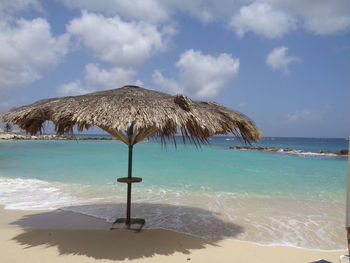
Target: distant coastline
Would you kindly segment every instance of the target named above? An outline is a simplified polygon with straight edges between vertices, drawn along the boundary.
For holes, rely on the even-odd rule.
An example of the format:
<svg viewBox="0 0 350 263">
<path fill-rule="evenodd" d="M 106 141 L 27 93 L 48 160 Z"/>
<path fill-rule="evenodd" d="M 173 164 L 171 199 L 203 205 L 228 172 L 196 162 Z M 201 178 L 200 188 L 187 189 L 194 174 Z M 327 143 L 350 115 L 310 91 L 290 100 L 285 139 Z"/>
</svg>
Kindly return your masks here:
<svg viewBox="0 0 350 263">
<path fill-rule="evenodd" d="M 20 134 L 18 133 L 0 133 L 0 140 L 80 140 L 78 141 L 85 140 L 117 140 L 113 137 L 108 135 L 78 134 L 77 136 L 71 135 L 70 136 L 64 135 L 49 134 L 35 135 Z M 341 149 L 336 151 L 332 151 L 320 149 L 316 151 L 308 151 L 286 147 L 282 148 L 276 147 L 270 147 L 246 145 L 243 146 L 239 145 L 231 146 L 230 145 L 229 149 L 238 150 L 261 151 L 273 152 L 303 154 L 323 155 L 346 156 L 350 153 L 348 149 Z"/>
<path fill-rule="evenodd" d="M 68 136 L 56 135 L 36 135 L 38 136 L 30 135 L 24 135 L 8 133 L 2 133 L 4 134 L 0 134 L 0 140 L 112 140 L 115 138 L 111 137 L 85 137 Z"/>
</svg>

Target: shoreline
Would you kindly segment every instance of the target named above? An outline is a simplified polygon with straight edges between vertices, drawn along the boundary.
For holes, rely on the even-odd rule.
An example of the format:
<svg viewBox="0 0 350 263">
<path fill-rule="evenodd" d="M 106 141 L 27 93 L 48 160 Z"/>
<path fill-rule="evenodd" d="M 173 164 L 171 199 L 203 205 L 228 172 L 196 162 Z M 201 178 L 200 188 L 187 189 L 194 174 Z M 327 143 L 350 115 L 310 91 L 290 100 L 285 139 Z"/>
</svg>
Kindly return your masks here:
<svg viewBox="0 0 350 263">
<path fill-rule="evenodd" d="M 268 196 L 239 196 L 224 192 L 208 195 L 207 191 L 203 192 L 179 191 L 174 192 L 160 188 L 151 190 L 151 195 L 143 186 L 134 194 L 133 212 L 136 217 L 143 217 L 148 221 L 144 229 L 161 229 L 188 234 L 194 237 L 245 241 L 264 246 L 271 246 L 275 245 L 324 251 L 338 251 L 346 249 L 346 236 L 343 226 L 344 222 L 338 218 L 345 218 L 343 203 L 327 202 L 320 202 L 319 198 L 315 200 L 293 199 L 287 197 L 279 198 Z M 125 212 L 125 201 L 124 188 L 112 189 L 104 189 L 105 197 L 99 194 L 82 196 L 78 194 L 81 186 L 70 188 L 41 181 L 30 179 L 5 179 L 2 188 L 6 196 L 7 188 L 18 189 L 7 196 L 13 196 L 17 199 L 1 199 L 7 210 L 32 211 L 48 210 L 53 211 L 57 209 L 89 216 L 109 222 L 114 221 L 117 216 L 123 216 Z M 160 192 L 165 200 L 163 201 L 156 197 Z M 317 217 L 317 214 L 327 215 L 324 219 Z M 214 205 L 220 202 L 220 207 L 213 208 L 210 204 Z M 326 225 L 323 220 L 333 220 Z M 289 207 L 289 211 L 284 211 L 283 207 Z M 29 196 L 39 196 L 29 200 Z M 323 232 L 328 235 L 320 235 L 319 231 Z M 208 225 L 202 230 L 203 223 Z M 264 211 L 269 211 L 270 215 L 266 215 Z M 311 210 L 317 209 L 316 214 Z M 175 198 L 178 194 L 182 197 Z M 46 199 L 44 204 L 42 198 Z M 30 189 L 31 193 L 25 190 Z"/>
<path fill-rule="evenodd" d="M 347 250 L 339 251 L 323 251 L 285 246 L 266 245 L 259 245 L 252 242 L 246 241 L 212 239 L 208 240 L 167 230 L 157 229 L 146 229 L 139 233 L 126 230 L 109 230 L 110 224 L 94 217 L 60 210 L 48 211 L 36 211 L 8 210 L 0 205 L 0 241 L 4 252 L 2 256 L 5 262 L 22 262 L 23 257 L 28 262 L 37 262 L 37 257 L 45 256 L 51 262 L 155 262 L 178 262 L 190 260 L 194 262 L 262 262 L 312 262 L 322 259 L 332 262 L 338 262 L 339 256 L 345 254 Z"/>
<path fill-rule="evenodd" d="M 196 238 L 207 240 L 218 240 L 227 241 L 240 242 L 258 246 L 265 247 L 281 247 L 301 249 L 309 251 L 322 252 L 343 252 L 347 249 L 323 249 L 303 247 L 300 246 L 275 243 L 267 244 L 259 243 L 255 241 L 250 241 L 237 239 L 230 237 L 223 237 L 219 239 L 209 238 L 203 238 L 199 236 L 193 234 L 187 233 L 181 231 L 171 230 L 164 228 L 159 227 L 157 228 L 153 228 L 149 229 L 145 228 L 141 231 L 151 231 L 155 230 L 168 231 L 180 234 L 184 234 L 191 237 Z M 89 219 L 94 223 L 99 222 L 97 226 L 91 225 L 88 227 L 84 225 L 85 228 L 95 230 L 100 229 L 102 224 L 102 230 L 108 230 L 111 225 L 111 223 L 102 218 L 97 217 L 92 215 L 82 213 L 69 210 L 60 209 L 42 210 L 27 210 L 11 209 L 7 209 L 2 205 L 0 205 L 0 215 L 2 214 L 1 211 L 2 210 L 10 211 L 14 213 L 25 214 L 53 213 L 58 212 L 66 214 L 70 214 L 85 217 Z M 61 228 L 59 225 L 57 229 Z M 56 228 L 52 228 L 53 231 Z"/>
</svg>

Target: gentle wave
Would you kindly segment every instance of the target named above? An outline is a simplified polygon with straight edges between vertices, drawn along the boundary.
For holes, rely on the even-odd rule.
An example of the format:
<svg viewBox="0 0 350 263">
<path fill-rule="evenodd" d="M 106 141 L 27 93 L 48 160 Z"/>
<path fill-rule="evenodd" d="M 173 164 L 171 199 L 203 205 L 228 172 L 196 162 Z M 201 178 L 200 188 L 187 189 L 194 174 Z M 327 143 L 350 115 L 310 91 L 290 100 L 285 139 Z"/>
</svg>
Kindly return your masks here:
<svg viewBox="0 0 350 263">
<path fill-rule="evenodd" d="M 238 207 L 232 207 L 232 201 L 214 199 L 210 202 L 209 200 L 202 200 L 207 204 L 202 207 L 198 207 L 183 205 L 176 205 L 169 203 L 133 203 L 132 216 L 145 218 L 146 222 L 145 229 L 164 229 L 187 234 L 197 237 L 215 239 L 231 239 L 254 242 L 263 245 L 281 245 L 306 248 L 310 249 L 333 250 L 340 250 L 346 248 L 345 241 L 339 238 L 344 231 L 342 220 L 333 215 L 325 216 L 324 214 L 327 209 L 323 208 L 320 212 L 316 211 L 308 212 L 305 216 L 303 211 L 297 213 L 297 207 L 292 207 L 290 212 L 284 215 L 284 211 L 277 211 L 281 209 L 282 203 L 273 206 L 266 204 L 264 210 L 257 207 L 262 207 L 264 202 L 255 201 L 255 205 L 248 205 L 255 200 L 244 201 L 236 199 L 235 205 Z M 125 204 L 96 204 L 90 205 L 65 207 L 63 210 L 80 213 L 104 219 L 108 222 L 112 222 L 119 217 L 125 217 L 125 212 L 126 208 Z M 305 211 L 312 209 L 311 205 L 306 205 Z M 259 210 L 257 214 L 252 214 L 251 211 L 255 211 Z M 265 214 L 266 210 L 270 213 Z"/>
<path fill-rule="evenodd" d="M 328 250 L 345 248 L 345 240 L 341 239 L 344 225 L 343 204 L 334 204 L 325 200 L 304 200 L 278 199 L 267 196 L 257 196 L 238 194 L 227 192 L 209 192 L 205 191 L 193 192 L 183 189 L 167 189 L 159 187 L 134 188 L 133 199 L 132 217 L 144 217 L 147 222 L 145 228 L 152 229 L 165 229 L 188 234 L 202 238 L 223 239 L 233 239 L 253 242 L 264 245 L 270 245 L 274 244 L 307 248 Z M 90 194 L 83 196 L 75 190 L 78 189 L 87 190 L 86 186 L 73 186 L 65 184 L 34 179 L 10 178 L 0 177 L 0 201 L 7 209 L 38 210 L 60 209 L 88 215 L 103 219 L 111 223 L 118 217 L 125 217 L 125 188 L 116 188 L 112 185 L 105 186 L 107 191 L 98 190 L 94 194 L 93 187 L 89 187 Z M 110 194 L 116 189 L 116 195 L 111 198 Z M 103 196 L 101 192 L 108 192 Z"/>
<path fill-rule="evenodd" d="M 291 154 L 303 156 L 308 156 L 313 157 L 311 156 L 320 157 L 343 157 L 342 155 L 338 155 L 333 153 L 324 153 L 312 152 L 308 152 L 300 150 L 285 151 L 282 149 L 281 149 L 277 151 L 278 153 Z"/>
<path fill-rule="evenodd" d="M 60 189 L 48 182 L 36 179 L 8 178 L 0 178 L 0 204 L 4 205 L 6 209 L 31 210 L 51 210 L 60 208 L 64 206 L 82 204 L 86 203 L 87 201 L 76 197 L 67 193 L 62 192 Z"/>
<path fill-rule="evenodd" d="M 298 150 L 285 151 L 284 149 L 280 149 L 276 151 L 262 149 L 262 150 L 251 149 L 241 148 L 243 149 L 239 149 L 239 151 L 261 151 L 265 152 L 274 153 L 289 154 L 302 156 L 319 157 L 332 157 L 343 158 L 347 158 L 347 156 L 345 155 L 341 155 L 333 153 L 328 153 L 312 152 L 308 151 Z"/>
</svg>

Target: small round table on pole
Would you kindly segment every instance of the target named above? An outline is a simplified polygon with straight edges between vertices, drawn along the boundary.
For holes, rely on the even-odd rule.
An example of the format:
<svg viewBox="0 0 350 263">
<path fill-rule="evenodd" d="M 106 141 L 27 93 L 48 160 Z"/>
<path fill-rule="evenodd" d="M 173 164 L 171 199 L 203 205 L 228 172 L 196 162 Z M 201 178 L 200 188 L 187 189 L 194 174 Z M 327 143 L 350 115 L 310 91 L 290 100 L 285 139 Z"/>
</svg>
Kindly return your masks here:
<svg viewBox="0 0 350 263">
<path fill-rule="evenodd" d="M 132 230 L 136 230 L 137 232 L 141 231 L 142 228 L 145 224 L 145 219 L 141 218 L 130 218 L 130 213 L 128 213 L 126 218 L 118 218 L 113 222 L 113 227 L 112 225 L 111 230 L 115 229 L 119 229 L 116 227 L 114 227 L 115 224 L 125 224 L 127 228 L 128 229 Z M 128 195 L 129 193 L 129 188 L 130 190 L 130 195 L 131 193 L 131 184 L 133 183 L 137 183 L 142 182 L 142 178 L 138 177 L 122 177 L 117 179 L 118 182 L 123 183 L 127 183 L 128 185 Z M 130 204 L 131 205 L 130 199 L 127 203 L 128 209 L 127 207 L 127 212 L 131 210 Z M 137 228 L 132 228 L 131 225 L 134 225 L 132 224 L 136 224 L 140 226 Z"/>
</svg>

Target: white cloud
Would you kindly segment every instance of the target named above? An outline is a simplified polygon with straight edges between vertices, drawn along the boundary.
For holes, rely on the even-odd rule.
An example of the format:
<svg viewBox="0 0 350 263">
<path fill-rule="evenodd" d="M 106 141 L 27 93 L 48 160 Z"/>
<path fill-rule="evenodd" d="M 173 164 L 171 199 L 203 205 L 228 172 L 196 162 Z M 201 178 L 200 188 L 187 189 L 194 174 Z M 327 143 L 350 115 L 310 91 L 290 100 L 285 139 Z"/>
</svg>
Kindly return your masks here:
<svg viewBox="0 0 350 263">
<path fill-rule="evenodd" d="M 196 18 L 205 23 L 221 20 L 230 24 L 239 36 L 243 36 L 246 32 L 252 32 L 261 36 L 272 38 L 278 38 L 299 26 L 315 34 L 333 34 L 349 30 L 350 26 L 350 0 L 239 0 L 222 0 L 218 1 L 206 0 L 146 0 L 136 0 L 132 1 L 126 0 L 61 0 L 67 7 L 76 8 L 97 12 L 101 12 L 107 15 L 117 15 L 129 20 L 138 20 L 147 21 L 153 23 L 163 23 L 169 21 L 178 13 L 183 13 L 188 14 Z"/>
<path fill-rule="evenodd" d="M 100 0 L 98 1 L 94 0 L 61 0 L 65 5 L 70 8 L 79 8 L 91 11 L 101 12 L 107 15 L 120 15 L 129 19 L 135 19 L 147 21 L 156 22 L 167 20 L 169 17 L 167 10 L 156 0 L 132 0 L 134 1 L 126 0 L 119 0 L 115 1 L 107 0 Z"/>
<path fill-rule="evenodd" d="M 156 70 L 153 73 L 152 77 L 153 81 L 156 85 L 157 86 L 162 89 L 173 94 L 180 94 L 184 92 L 183 88 L 177 81 L 164 77 L 160 71 Z"/>
<path fill-rule="evenodd" d="M 206 98 L 212 98 L 216 96 L 236 78 L 238 74 L 240 64 L 239 59 L 232 58 L 230 54 L 223 53 L 217 56 L 205 55 L 200 52 L 191 49 L 182 53 L 179 60 L 177 61 L 176 66 L 179 70 L 178 80 L 174 80 L 168 79 L 162 75 L 158 70 L 153 73 L 153 81 L 159 89 L 163 89 L 174 94 L 179 93 L 184 93 L 197 99 Z"/>
<path fill-rule="evenodd" d="M 83 12 L 81 17 L 72 20 L 67 27 L 67 31 L 71 34 L 77 37 L 80 42 L 90 51 L 94 53 L 97 57 L 104 61 L 111 63 L 116 66 L 129 67 L 134 67 L 141 64 L 152 55 L 164 50 L 169 33 L 173 33 L 167 26 L 165 32 L 160 31 L 157 27 L 151 24 L 143 22 L 127 22 L 123 21 L 117 16 L 112 18 L 108 18 L 101 15 L 85 12 Z"/>
<path fill-rule="evenodd" d="M 70 82 L 62 85 L 57 88 L 59 95 L 65 96 L 78 95 L 89 93 L 89 90 L 83 87 L 80 80 L 75 80 L 77 81 Z"/>
<path fill-rule="evenodd" d="M 19 19 L 11 23 L 4 22 L 0 24 L 0 89 L 6 89 L 24 86 L 28 85 L 41 78 L 43 74 L 51 70 L 57 65 L 61 57 L 67 53 L 68 36 L 64 35 L 57 37 L 52 36 L 49 25 L 45 19 L 38 18 L 31 20 Z"/>
<path fill-rule="evenodd" d="M 187 13 L 206 23 L 215 20 L 229 17 L 238 5 L 236 0 L 221 0 L 219 4 L 217 2 L 210 0 L 166 0 L 168 1 L 160 0 L 132 0 L 134 1 L 126 0 L 98 0 L 100 1 L 92 0 L 61 0 L 68 8 L 78 8 L 96 12 L 101 12 L 107 15 L 118 15 L 128 19 L 133 19 L 147 21 L 154 23 L 163 23 L 169 21 L 176 12 Z"/>
<path fill-rule="evenodd" d="M 289 56 L 287 55 L 288 47 L 282 46 L 280 47 L 274 48 L 267 56 L 266 60 L 266 64 L 273 70 L 278 71 L 282 71 L 282 73 L 287 74 L 289 73 L 289 68 L 290 64 L 300 62 L 301 60 L 300 58 Z"/>
<path fill-rule="evenodd" d="M 234 29 L 236 33 L 239 37 L 243 37 L 247 32 L 252 32 L 258 35 L 266 37 L 271 39 L 280 38 L 284 35 L 289 31 L 296 28 L 296 20 L 291 16 L 281 11 L 266 3 L 257 2 L 247 6 L 241 7 L 238 13 L 232 17 L 230 24 Z"/>
<path fill-rule="evenodd" d="M 87 64 L 85 68 L 85 72 L 84 81 L 82 82 L 78 80 L 59 86 L 57 90 L 59 95 L 65 96 L 72 95 L 78 95 L 85 94 L 91 92 L 110 89 L 119 88 L 125 85 L 131 84 L 142 85 L 142 81 L 133 81 L 133 77 L 135 76 L 136 72 L 132 70 L 126 70 L 121 68 L 115 67 L 108 70 L 104 69 L 100 69 L 99 64 Z"/>
<path fill-rule="evenodd" d="M 250 31 L 256 34 L 270 38 L 279 38 L 297 27 L 302 28 L 314 34 L 321 35 L 329 35 L 347 32 L 350 28 L 350 1 L 348 0 L 285 0 L 257 0 L 253 1 L 248 1 L 252 4 L 245 6 L 241 6 L 239 12 L 235 13 L 230 23 L 234 28 L 238 36 L 243 36 L 245 33 Z M 241 1 L 240 4 L 244 4 L 245 1 Z"/>
<path fill-rule="evenodd" d="M 134 82 L 132 80 L 136 73 L 135 71 L 116 67 L 109 69 L 111 70 L 100 69 L 97 64 L 87 64 L 86 67 L 86 74 L 85 81 L 91 86 L 100 87 L 103 89 L 109 89 L 118 88 L 125 85 L 130 84 L 130 82 Z"/>
<path fill-rule="evenodd" d="M 305 17 L 304 26 L 307 30 L 312 32 L 318 35 L 330 35 L 340 33 L 350 29 L 350 15 L 328 14 L 328 12 L 320 12 L 319 11 L 320 15 L 314 16 L 307 16 Z"/>
<path fill-rule="evenodd" d="M 350 29 L 350 0 L 307 0 L 309 1 L 301 0 L 266 0 L 272 5 L 282 8 L 291 14 L 299 17 L 300 23 L 307 31 L 320 35 L 330 35 L 345 32 Z"/>
</svg>

